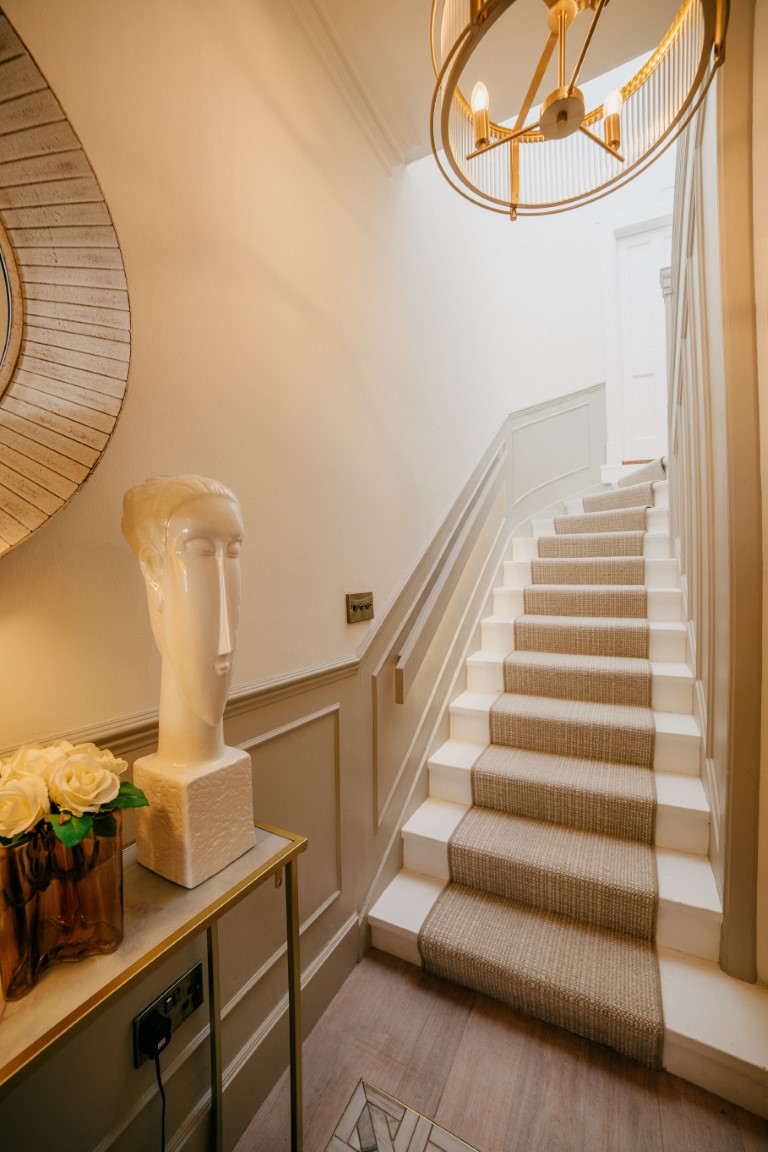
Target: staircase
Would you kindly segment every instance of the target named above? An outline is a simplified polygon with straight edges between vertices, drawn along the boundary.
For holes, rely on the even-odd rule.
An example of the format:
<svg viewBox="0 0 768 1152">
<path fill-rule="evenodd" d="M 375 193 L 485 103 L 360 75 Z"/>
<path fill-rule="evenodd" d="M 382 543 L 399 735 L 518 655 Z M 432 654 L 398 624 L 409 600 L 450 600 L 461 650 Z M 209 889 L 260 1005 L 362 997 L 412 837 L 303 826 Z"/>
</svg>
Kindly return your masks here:
<svg viewBox="0 0 768 1152">
<path fill-rule="evenodd" d="M 718 965 L 722 911 L 708 858 L 709 810 L 699 774 L 701 735 L 693 715 L 693 687 L 676 562 L 671 558 L 666 480 L 637 488 L 632 477 L 603 497 L 567 501 L 563 519 L 532 520 L 532 536 L 513 539 L 502 586 L 494 591 L 493 614 L 481 624 L 481 649 L 467 660 L 466 689 L 450 706 L 450 738 L 429 760 L 429 797 L 402 828 L 404 867 L 369 912 L 373 946 L 413 963 L 437 972 L 685 1077 L 762 1114 L 768 1114 L 767 1047 L 768 995 L 724 976 Z M 568 985 L 568 973 L 553 973 L 555 1006 L 543 1008 L 531 989 L 548 963 L 558 966 L 558 931 L 571 932 L 575 916 L 580 932 L 614 947 L 617 928 L 641 939 L 655 936 L 664 1024 L 658 1048 L 619 1042 L 592 1000 L 584 1017 L 573 1016 L 568 1005 L 584 993 Z M 630 891 L 595 898 L 595 883 L 617 854 L 650 852 L 656 892 L 655 908 L 638 913 Z M 455 915 L 490 951 L 477 962 L 464 956 L 443 968 L 433 955 L 429 925 L 440 935 L 451 929 L 442 913 L 453 893 L 462 901 L 480 875 L 480 902 L 462 904 Z M 512 946 L 529 920 L 548 925 L 539 955 L 551 956 L 532 976 Z M 594 877 L 567 883 L 546 873 L 553 852 L 567 862 L 585 846 Z M 509 843 L 501 852 L 482 844 L 471 866 L 464 866 L 467 830 L 474 822 Z M 634 737 L 630 753 L 618 731 L 628 715 L 651 731 Z M 585 941 L 568 938 L 581 967 L 593 967 Z M 734 1043 L 733 1011 L 744 1017 L 745 1043 Z M 650 662 L 646 701 L 641 684 L 632 680 Z M 500 918 L 506 918 L 508 936 L 493 941 Z M 579 797 L 585 792 L 593 815 L 585 821 Z M 503 797 L 490 812 L 488 795 Z M 536 875 L 528 889 L 519 877 Z"/>
</svg>

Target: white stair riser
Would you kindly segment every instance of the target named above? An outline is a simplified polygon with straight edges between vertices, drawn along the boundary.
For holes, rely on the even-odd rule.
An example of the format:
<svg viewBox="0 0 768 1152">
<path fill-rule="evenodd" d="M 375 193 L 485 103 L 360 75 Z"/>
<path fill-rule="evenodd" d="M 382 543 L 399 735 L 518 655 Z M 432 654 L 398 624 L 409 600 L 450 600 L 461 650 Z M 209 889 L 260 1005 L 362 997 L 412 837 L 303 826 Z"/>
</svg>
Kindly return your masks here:
<svg viewBox="0 0 768 1152">
<path fill-rule="evenodd" d="M 374 923 L 371 919 L 371 944 L 373 948 L 400 959 L 417 967 L 421 967 L 421 958 L 417 943 L 417 935 L 410 933 L 401 935 L 393 926 L 382 923 Z"/>
<path fill-rule="evenodd" d="M 665 663 L 687 663 L 687 635 L 684 627 L 673 621 L 659 621 L 659 627 L 651 627 L 649 642 L 649 660 Z M 489 617 L 481 622 L 481 644 L 484 651 L 509 653 L 515 649 L 514 630 L 514 620 L 506 617 Z M 665 628 L 663 624 L 671 624 L 673 627 Z"/>
<path fill-rule="evenodd" d="M 655 771 L 694 775 L 699 775 L 700 737 L 684 733 L 656 732 L 653 767 Z M 490 743 L 489 714 L 480 709 L 475 710 L 452 706 L 449 710 L 450 714 L 450 739 L 483 744 Z"/>
<path fill-rule="evenodd" d="M 669 947 L 706 960 L 716 960 L 719 954 L 721 916 L 712 911 L 669 901 L 660 894 L 656 934 L 657 943 L 661 946 Z M 446 881 L 450 879 L 447 842 L 416 834 L 403 833 L 404 868 Z"/>
<path fill-rule="evenodd" d="M 643 554 L 645 559 L 660 559 L 671 558 L 671 548 L 668 532 L 651 533 L 647 532 L 643 542 Z M 518 537 L 512 539 L 512 560 L 531 560 L 539 557 L 537 535 L 529 537 Z"/>
<path fill-rule="evenodd" d="M 675 588 L 679 587 L 678 567 L 675 559 L 647 559 L 644 565 L 645 585 L 650 588 Z M 504 586 L 508 588 L 523 588 L 532 583 L 531 560 L 532 559 L 505 561 L 504 566 Z"/>
<path fill-rule="evenodd" d="M 647 618 L 652 621 L 667 622 L 677 622 L 681 621 L 682 605 L 682 594 L 678 588 L 648 588 L 647 594 Z M 493 611 L 495 616 L 515 618 L 524 613 L 524 589 L 503 587 L 494 590 L 493 599 Z"/>
<path fill-rule="evenodd" d="M 692 712 L 693 690 L 693 679 L 673 676 L 654 675 L 652 686 L 652 710 L 679 713 L 688 713 Z M 475 657 L 467 662 L 467 691 L 485 693 L 500 693 L 504 691 L 503 676 L 503 662 L 497 659 L 484 661 Z"/>
<path fill-rule="evenodd" d="M 656 942 L 659 946 L 672 948 L 688 955 L 711 961 L 718 961 L 720 950 L 721 918 L 717 913 L 666 901 L 660 898 L 659 902 L 656 932 Z"/>
</svg>

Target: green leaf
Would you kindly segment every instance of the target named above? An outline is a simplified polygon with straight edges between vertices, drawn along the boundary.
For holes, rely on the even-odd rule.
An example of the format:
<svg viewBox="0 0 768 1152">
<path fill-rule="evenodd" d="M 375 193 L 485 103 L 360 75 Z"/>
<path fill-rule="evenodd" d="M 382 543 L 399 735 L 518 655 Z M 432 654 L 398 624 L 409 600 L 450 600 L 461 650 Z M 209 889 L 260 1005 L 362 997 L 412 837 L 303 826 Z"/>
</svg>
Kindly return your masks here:
<svg viewBox="0 0 768 1152">
<path fill-rule="evenodd" d="M 133 808 L 146 806 L 150 805 L 144 792 L 130 782 L 125 781 L 121 783 L 117 797 L 110 804 L 110 808 Z"/>
<path fill-rule="evenodd" d="M 51 813 L 50 822 L 56 836 L 67 848 L 72 848 L 81 842 L 90 831 L 93 826 L 93 816 L 86 812 L 81 818 L 66 812 L 57 814 Z"/>
<path fill-rule="evenodd" d="M 116 818 L 111 810 L 107 810 L 94 816 L 94 834 L 103 837 L 116 837 L 118 829 Z"/>
</svg>

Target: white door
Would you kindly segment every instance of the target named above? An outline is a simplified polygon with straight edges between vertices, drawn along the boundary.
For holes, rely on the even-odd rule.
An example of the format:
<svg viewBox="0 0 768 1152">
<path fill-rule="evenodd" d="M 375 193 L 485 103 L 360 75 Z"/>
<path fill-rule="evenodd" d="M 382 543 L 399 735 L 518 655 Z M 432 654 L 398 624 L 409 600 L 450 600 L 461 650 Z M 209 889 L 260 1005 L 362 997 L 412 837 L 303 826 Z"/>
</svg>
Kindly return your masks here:
<svg viewBox="0 0 768 1152">
<path fill-rule="evenodd" d="M 665 312 L 660 281 L 660 270 L 671 262 L 671 224 L 658 227 L 626 233 L 617 237 L 619 336 L 619 354 L 622 416 L 622 460 L 628 462 L 655 459 L 667 453 L 667 390 Z"/>
</svg>

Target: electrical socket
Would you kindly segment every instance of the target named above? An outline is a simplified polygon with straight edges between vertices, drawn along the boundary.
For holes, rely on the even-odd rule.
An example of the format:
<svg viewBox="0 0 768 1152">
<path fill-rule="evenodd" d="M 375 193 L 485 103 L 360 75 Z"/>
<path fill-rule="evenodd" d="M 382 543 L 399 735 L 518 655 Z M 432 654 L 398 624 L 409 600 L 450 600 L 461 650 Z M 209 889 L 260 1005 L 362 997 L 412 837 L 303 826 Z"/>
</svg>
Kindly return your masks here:
<svg viewBox="0 0 768 1152">
<path fill-rule="evenodd" d="M 150 1058 L 139 1047 L 139 1041 L 144 1022 L 156 1011 L 170 1020 L 172 1033 L 203 1003 L 203 971 L 202 962 L 198 961 L 133 1019 L 133 1035 L 134 1067 L 137 1068 Z"/>
</svg>

